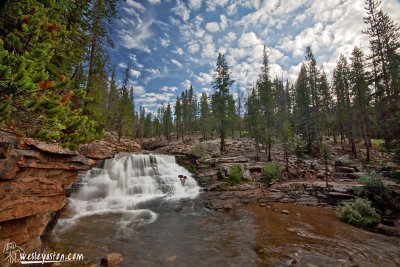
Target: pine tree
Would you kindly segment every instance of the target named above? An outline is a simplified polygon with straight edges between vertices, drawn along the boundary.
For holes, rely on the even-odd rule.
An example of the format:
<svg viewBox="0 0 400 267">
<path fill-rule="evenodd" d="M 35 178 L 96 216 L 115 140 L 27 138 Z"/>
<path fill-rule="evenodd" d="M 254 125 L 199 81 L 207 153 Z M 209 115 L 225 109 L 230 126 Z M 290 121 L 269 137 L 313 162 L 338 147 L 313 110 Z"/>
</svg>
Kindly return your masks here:
<svg viewBox="0 0 400 267">
<path fill-rule="evenodd" d="M 269 60 L 267 50 L 265 46 L 264 47 L 263 54 L 263 58 L 260 77 L 258 81 L 258 85 L 260 98 L 260 102 L 264 116 L 264 122 L 265 136 L 267 144 L 268 161 L 272 160 L 271 156 L 272 142 L 273 133 L 274 113 L 274 105 L 273 101 L 274 97 L 274 93 L 273 92 L 269 74 Z"/>
<path fill-rule="evenodd" d="M 78 88 L 71 88 L 72 65 L 77 63 L 80 58 L 81 49 L 71 49 L 71 37 L 80 35 L 76 29 L 81 21 L 66 20 L 65 16 L 69 13 L 62 7 L 68 5 L 68 1 L 45 1 L 20 1 L 15 3 L 7 2 L 1 11 L 0 40 L 0 125 L 7 125 L 15 131 L 48 141 L 59 141 L 65 146 L 73 148 L 78 144 L 90 141 L 97 137 L 95 123 L 82 115 L 82 111 L 79 107 L 79 103 L 85 100 L 85 93 Z M 71 62 L 62 61 L 68 55 Z M 70 25 L 65 25 L 66 21 L 70 22 Z"/>
<path fill-rule="evenodd" d="M 306 58 L 305 56 L 306 61 L 308 82 L 309 90 L 311 98 L 310 97 L 311 103 L 311 130 L 312 128 L 311 134 L 311 138 L 313 147 L 311 152 L 318 154 L 319 150 L 322 140 L 320 129 L 320 96 L 318 84 L 319 76 L 320 75 L 315 58 L 313 54 L 310 46 L 307 46 L 306 49 Z"/>
<path fill-rule="evenodd" d="M 183 125 L 184 127 L 183 120 L 183 116 L 182 112 L 181 99 L 178 97 L 176 100 L 174 115 L 175 115 L 175 126 L 176 136 L 177 138 L 181 137 L 184 144 L 184 130 Z"/>
<path fill-rule="evenodd" d="M 90 52 L 88 60 L 89 66 L 88 65 L 87 95 L 92 98 L 92 101 L 86 105 L 86 111 L 91 117 L 98 118 L 104 117 L 104 109 L 98 108 L 105 94 L 100 85 L 102 79 L 99 76 L 104 70 L 107 59 L 105 51 L 107 45 L 113 47 L 113 44 L 108 32 L 108 28 L 112 21 L 117 16 L 117 10 L 116 8 L 117 0 L 93 0 L 87 11 L 87 28 L 90 40 Z"/>
<path fill-rule="evenodd" d="M 169 142 L 171 139 L 171 134 L 173 130 L 173 125 L 172 112 L 170 103 L 169 102 L 163 113 L 163 118 L 162 122 L 163 134 L 167 139 Z"/>
<path fill-rule="evenodd" d="M 234 133 L 237 127 L 238 118 L 237 118 L 235 102 L 235 101 L 232 94 L 228 96 L 227 107 L 227 129 L 230 129 L 231 134 L 232 138 L 234 137 Z"/>
<path fill-rule="evenodd" d="M 200 119 L 199 123 L 200 131 L 203 135 L 203 138 L 207 140 L 208 136 L 210 129 L 210 110 L 208 102 L 208 97 L 206 93 L 204 91 L 201 96 L 200 103 Z"/>
<path fill-rule="evenodd" d="M 341 55 L 337 66 L 334 71 L 334 86 L 336 89 L 337 95 L 338 107 L 340 107 L 339 114 L 340 124 L 345 130 L 350 141 L 351 146 L 354 157 L 357 157 L 354 123 L 353 116 L 353 112 L 351 104 L 350 93 L 350 71 L 345 56 Z M 343 146 L 343 140 L 342 142 L 342 148 Z"/>
<path fill-rule="evenodd" d="M 107 125 L 106 129 L 109 131 L 115 131 L 116 129 L 116 123 L 118 116 L 118 105 L 119 99 L 118 90 L 115 77 L 115 70 L 112 70 L 111 81 L 110 79 L 109 88 L 108 98 L 107 111 Z"/>
<path fill-rule="evenodd" d="M 393 139 L 400 140 L 399 133 L 390 129 L 400 128 L 393 124 L 398 122 L 396 118 L 400 108 L 400 55 L 399 51 L 400 45 L 400 26 L 392 20 L 386 13 L 379 9 L 381 2 L 374 0 L 365 0 L 365 9 L 368 15 L 364 17 L 364 21 L 369 27 L 364 33 L 369 35 L 371 55 L 369 57 L 373 70 L 374 76 L 375 98 L 377 113 L 377 121 L 384 137 L 386 146 L 389 150 Z"/>
<path fill-rule="evenodd" d="M 370 134 L 371 122 L 369 112 L 370 90 L 367 83 L 363 52 L 357 47 L 354 47 L 352 54 L 351 61 L 352 61 L 350 73 L 351 87 L 352 94 L 354 97 L 355 117 L 355 121 L 360 122 L 357 124 L 361 124 L 362 134 L 364 140 L 364 144 L 366 149 L 366 159 L 368 163 L 370 160 Z"/>
<path fill-rule="evenodd" d="M 220 136 L 221 141 L 220 146 L 220 150 L 221 152 L 225 151 L 226 123 L 227 125 L 227 110 L 229 95 L 229 87 L 235 82 L 230 78 L 229 69 L 224 55 L 220 54 L 218 56 L 215 72 L 213 76 L 213 87 L 215 91 L 213 97 L 213 101 L 216 107 L 216 118 L 218 119 Z"/>
<path fill-rule="evenodd" d="M 260 98 L 259 93 L 254 86 L 250 91 L 247 100 L 247 115 L 246 117 L 250 136 L 254 138 L 255 144 L 256 158 L 257 162 L 260 158 L 259 154 L 260 150 L 259 145 L 261 137 L 262 125 L 263 119 L 262 112 L 262 106 L 260 102 Z"/>
<path fill-rule="evenodd" d="M 295 124 L 295 128 L 296 134 L 301 135 L 304 140 L 306 141 L 306 145 L 308 153 L 311 153 L 312 149 L 311 124 L 311 102 L 308 84 L 307 71 L 305 64 L 302 64 L 299 75 L 296 82 L 295 92 L 295 105 L 294 112 Z"/>
</svg>

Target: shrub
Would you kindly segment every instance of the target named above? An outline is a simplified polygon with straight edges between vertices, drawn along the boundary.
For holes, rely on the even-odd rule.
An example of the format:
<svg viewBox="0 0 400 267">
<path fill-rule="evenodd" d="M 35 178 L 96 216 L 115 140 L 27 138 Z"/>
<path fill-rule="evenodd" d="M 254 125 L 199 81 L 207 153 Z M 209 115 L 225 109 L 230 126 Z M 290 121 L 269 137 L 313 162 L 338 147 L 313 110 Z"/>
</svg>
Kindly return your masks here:
<svg viewBox="0 0 400 267">
<path fill-rule="evenodd" d="M 339 218 L 343 221 L 358 227 L 365 228 L 371 227 L 375 225 L 379 220 L 379 216 L 376 211 L 374 207 L 372 207 L 372 203 L 368 199 L 360 198 L 356 198 L 354 201 L 348 202 L 340 206 L 336 209 L 336 213 Z"/>
<path fill-rule="evenodd" d="M 382 139 L 371 139 L 371 141 L 372 147 L 380 151 L 384 151 L 386 150 L 385 147 L 385 141 Z"/>
<path fill-rule="evenodd" d="M 196 173 L 196 167 L 195 166 L 191 164 L 191 165 L 188 166 L 188 171 L 191 173 Z"/>
<path fill-rule="evenodd" d="M 263 180 L 264 182 L 268 187 L 273 181 L 281 180 L 281 175 L 280 166 L 276 163 L 271 163 L 267 165 L 262 169 Z"/>
<path fill-rule="evenodd" d="M 390 176 L 390 178 L 396 179 L 400 179 L 400 171 L 394 171 L 396 172 L 392 172 Z"/>
<path fill-rule="evenodd" d="M 234 165 L 230 167 L 229 174 L 229 184 L 232 185 L 238 184 L 242 182 L 243 178 L 243 173 L 241 168 L 240 165 Z"/>
<path fill-rule="evenodd" d="M 379 174 L 375 172 L 371 172 L 360 178 L 357 180 L 364 186 L 360 188 L 357 188 L 356 192 L 359 197 L 366 198 L 372 201 L 373 205 L 377 208 L 383 211 L 389 208 L 393 205 L 390 195 L 389 189 L 387 187 L 384 183 L 382 178 Z"/>
</svg>

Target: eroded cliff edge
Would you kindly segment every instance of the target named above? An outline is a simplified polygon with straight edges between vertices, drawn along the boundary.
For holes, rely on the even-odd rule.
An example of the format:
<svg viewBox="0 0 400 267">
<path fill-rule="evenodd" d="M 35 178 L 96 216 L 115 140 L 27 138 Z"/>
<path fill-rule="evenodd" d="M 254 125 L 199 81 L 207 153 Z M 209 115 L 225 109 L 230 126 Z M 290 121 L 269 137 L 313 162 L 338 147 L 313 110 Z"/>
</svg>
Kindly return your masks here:
<svg viewBox="0 0 400 267">
<path fill-rule="evenodd" d="M 140 145 L 131 140 L 125 140 L 117 145 L 112 135 L 106 135 L 105 140 L 97 141 L 82 146 L 76 151 L 61 148 L 58 144 L 49 144 L 28 138 L 19 138 L 12 133 L 5 130 L 0 130 L 0 251 L 8 242 L 14 242 L 19 246 L 28 251 L 38 250 L 41 245 L 41 237 L 51 219 L 53 214 L 62 209 L 68 202 L 64 189 L 68 185 L 72 184 L 79 172 L 91 169 L 99 160 L 113 157 L 117 153 L 121 151 L 137 152 L 141 150 Z M 0 263 L 5 255 L 0 252 Z"/>
</svg>

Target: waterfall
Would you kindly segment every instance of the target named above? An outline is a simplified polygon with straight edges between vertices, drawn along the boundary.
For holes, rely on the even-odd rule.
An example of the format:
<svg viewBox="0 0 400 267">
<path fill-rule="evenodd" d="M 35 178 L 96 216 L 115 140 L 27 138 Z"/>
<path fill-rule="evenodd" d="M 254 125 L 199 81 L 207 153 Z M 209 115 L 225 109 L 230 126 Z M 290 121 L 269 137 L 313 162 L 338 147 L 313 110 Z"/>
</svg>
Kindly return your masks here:
<svg viewBox="0 0 400 267">
<path fill-rule="evenodd" d="M 153 222 L 158 216 L 150 210 L 140 209 L 139 205 L 142 205 L 149 201 L 159 199 L 163 201 L 174 201 L 185 198 L 196 198 L 200 192 L 200 188 L 192 176 L 187 170 L 176 163 L 174 156 L 167 155 L 137 154 L 120 153 L 113 158 L 105 161 L 102 168 L 94 168 L 86 173 L 82 180 L 82 185 L 77 192 L 73 193 L 69 199 L 69 208 L 73 217 L 60 220 L 59 225 L 63 227 L 73 225 L 79 218 L 96 214 L 115 213 L 122 213 L 131 215 L 130 219 L 134 220 L 139 219 L 147 223 Z"/>
</svg>

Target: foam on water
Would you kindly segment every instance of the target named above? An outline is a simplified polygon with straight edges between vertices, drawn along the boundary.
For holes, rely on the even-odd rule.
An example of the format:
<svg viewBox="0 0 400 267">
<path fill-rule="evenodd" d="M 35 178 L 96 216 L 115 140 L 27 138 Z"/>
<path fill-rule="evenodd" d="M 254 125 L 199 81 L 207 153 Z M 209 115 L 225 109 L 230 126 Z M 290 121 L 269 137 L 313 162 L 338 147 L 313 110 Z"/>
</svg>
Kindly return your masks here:
<svg viewBox="0 0 400 267">
<path fill-rule="evenodd" d="M 123 228 L 129 225 L 135 225 L 135 222 L 142 224 L 150 223 L 156 220 L 157 214 L 150 210 L 146 209 L 140 209 L 138 205 L 152 200 L 159 199 L 163 201 L 174 201 L 185 198 L 196 198 L 200 192 L 200 188 L 192 176 L 187 170 L 176 163 L 174 156 L 164 155 L 142 154 L 133 154 L 121 153 L 112 159 L 106 160 L 102 169 L 95 168 L 87 172 L 82 182 L 83 186 L 69 198 L 69 208 L 72 214 L 72 218 L 60 219 L 55 230 L 61 231 L 75 224 L 81 218 L 85 216 L 98 215 L 109 213 L 126 213 L 125 219 L 117 224 Z M 179 177 L 180 175 L 188 177 L 183 183 Z"/>
</svg>

